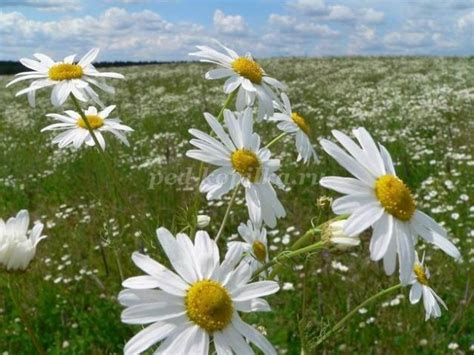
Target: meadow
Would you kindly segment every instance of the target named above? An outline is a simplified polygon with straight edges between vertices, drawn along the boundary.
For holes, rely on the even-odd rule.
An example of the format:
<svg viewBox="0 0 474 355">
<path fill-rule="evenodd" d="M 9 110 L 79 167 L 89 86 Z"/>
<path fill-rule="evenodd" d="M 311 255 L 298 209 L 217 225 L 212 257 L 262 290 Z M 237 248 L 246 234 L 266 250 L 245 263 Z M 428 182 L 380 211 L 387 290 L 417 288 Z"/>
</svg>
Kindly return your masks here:
<svg viewBox="0 0 474 355">
<path fill-rule="evenodd" d="M 474 92 L 473 58 L 395 58 L 286 58 L 260 61 L 267 72 L 287 84 L 294 107 L 311 122 L 314 143 L 321 160 L 320 164 L 296 164 L 294 143 L 289 136 L 272 147 L 273 154 L 281 160 L 286 190 L 277 192 L 288 213 L 269 234 L 270 252 L 274 255 L 293 242 L 310 227 L 311 217 L 332 215 L 331 210 L 317 202 L 324 196 L 331 197 L 336 195 L 318 185 L 321 176 L 348 174 L 319 148 L 318 138 L 329 138 L 332 128 L 350 133 L 353 128 L 363 126 L 392 153 L 399 175 L 415 193 L 419 208 L 443 224 L 462 253 L 462 259 L 456 262 L 430 245 L 425 246 L 427 265 L 431 273 L 431 285 L 450 308 L 438 319 L 425 322 L 423 305 L 410 305 L 407 288 L 389 295 L 363 309 L 336 335 L 319 347 L 315 347 L 315 339 L 356 305 L 382 289 L 398 283 L 397 274 L 387 278 L 381 264 L 370 261 L 368 254 L 369 234 L 362 236 L 362 245 L 345 252 L 320 252 L 286 262 L 278 275 L 283 290 L 268 299 L 274 312 L 244 315 L 246 321 L 259 327 L 282 354 L 299 354 L 302 340 L 311 353 L 392 354 L 474 353 L 474 206 L 474 160 L 473 156 Z M 163 225 L 175 233 L 191 223 L 196 209 L 211 216 L 210 235 L 216 234 L 226 207 L 226 200 L 208 203 L 202 195 L 199 207 L 194 202 L 199 163 L 183 155 L 190 148 L 188 128 L 208 129 L 201 112 L 218 113 L 225 98 L 220 83 L 203 80 L 207 65 L 191 63 L 161 65 L 135 66 L 112 69 L 125 75 L 126 81 L 114 82 L 117 95 L 102 97 L 106 104 L 117 104 L 116 115 L 136 130 L 130 135 L 131 147 L 127 148 L 109 137 L 106 156 L 113 164 L 105 164 L 94 149 L 59 149 L 51 144 L 52 134 L 39 131 L 52 122 L 44 115 L 52 111 L 47 92 L 40 92 L 36 109 L 29 108 L 25 97 L 15 98 L 16 88 L 4 88 L 11 76 L 0 76 L 0 215 L 4 220 L 23 208 L 28 209 L 34 220 L 45 222 L 47 239 L 38 245 L 37 256 L 26 272 L 13 275 L 21 286 L 17 288 L 35 332 L 48 354 L 92 354 L 121 353 L 124 344 L 139 328 L 121 323 L 117 297 L 123 279 L 140 274 L 130 259 L 132 251 L 141 250 L 166 265 L 167 261 L 156 241 L 155 228 Z M 0 354 L 33 354 L 34 349 L 9 296 L 6 273 L 0 274 Z M 237 238 L 237 225 L 248 218 L 243 196 L 239 196 L 221 242 Z M 263 122 L 258 127 L 271 137 L 278 134 L 275 125 Z"/>
</svg>

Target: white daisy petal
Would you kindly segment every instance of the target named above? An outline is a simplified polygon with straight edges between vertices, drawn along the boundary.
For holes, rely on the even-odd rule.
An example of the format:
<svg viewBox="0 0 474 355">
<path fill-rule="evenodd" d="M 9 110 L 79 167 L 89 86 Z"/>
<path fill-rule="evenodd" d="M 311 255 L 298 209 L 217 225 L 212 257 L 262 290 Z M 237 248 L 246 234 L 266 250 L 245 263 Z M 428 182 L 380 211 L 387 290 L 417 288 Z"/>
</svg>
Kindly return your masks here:
<svg viewBox="0 0 474 355">
<path fill-rule="evenodd" d="M 352 194 L 346 196 L 340 197 L 333 201 L 332 205 L 332 209 L 334 213 L 339 214 L 350 214 L 354 212 L 362 206 L 371 203 L 376 202 L 373 196 L 365 194 Z"/>
<path fill-rule="evenodd" d="M 217 355 L 233 355 L 232 349 L 230 345 L 228 343 L 226 338 L 222 333 L 222 332 L 217 331 L 219 332 L 215 332 L 213 336 L 214 340 L 215 350 L 216 348 Z"/>
<path fill-rule="evenodd" d="M 374 186 L 375 178 L 359 163 L 355 159 L 351 157 L 335 144 L 327 140 L 323 139 L 320 142 L 324 150 L 338 162 L 342 166 L 350 173 L 358 179 L 365 184 L 370 187 Z"/>
<path fill-rule="evenodd" d="M 242 321 L 238 315 L 237 315 L 232 319 L 232 323 L 236 330 L 240 333 L 246 338 L 253 343 L 266 355 L 276 355 L 277 353 L 275 349 L 267 339 L 258 331 L 254 328 Z"/>
<path fill-rule="evenodd" d="M 412 238 L 406 231 L 406 227 L 404 227 L 402 223 L 396 223 L 400 226 L 394 228 L 398 233 L 397 238 L 398 248 L 399 262 L 400 276 L 400 280 L 403 285 L 407 285 L 410 281 L 410 279 L 413 268 L 415 256 L 414 249 L 414 243 Z"/>
<path fill-rule="evenodd" d="M 279 288 L 278 282 L 270 281 L 260 281 L 248 284 L 232 292 L 232 297 L 235 302 L 242 301 L 250 300 L 250 299 L 268 295 L 278 292 Z"/>
<path fill-rule="evenodd" d="M 184 296 L 188 287 L 188 286 L 180 277 L 157 262 L 149 257 L 136 252 L 132 254 L 132 259 L 138 267 L 158 281 L 159 285 L 158 287 L 169 293 L 179 296 Z"/>
<path fill-rule="evenodd" d="M 190 262 L 189 257 L 190 257 L 186 250 L 183 249 L 178 243 L 175 237 L 165 228 L 162 227 L 157 229 L 156 233 L 159 241 L 162 247 L 171 263 L 173 267 L 183 279 L 189 283 L 191 283 L 197 280 L 198 276 L 193 268 L 193 266 Z"/>
<path fill-rule="evenodd" d="M 411 303 L 413 304 L 418 303 L 422 295 L 422 286 L 418 283 L 414 283 L 416 284 L 413 284 L 410 290 L 409 297 Z"/>
<path fill-rule="evenodd" d="M 324 187 L 328 188 L 343 194 L 358 194 L 365 193 L 370 194 L 373 189 L 371 189 L 365 184 L 360 181 L 360 180 L 352 178 L 340 177 L 330 176 L 328 177 L 324 177 L 320 180 L 320 184 Z"/>
<path fill-rule="evenodd" d="M 185 314 L 185 309 L 182 302 L 177 301 L 174 303 L 167 301 L 134 305 L 127 308 L 122 312 L 121 318 L 122 322 L 129 324 L 144 324 L 167 320 L 178 317 Z"/>
<path fill-rule="evenodd" d="M 203 231 L 198 231 L 195 238 L 195 248 L 198 261 L 201 271 L 202 277 L 206 279 L 211 277 L 214 273 L 219 264 L 219 251 L 215 242 L 211 240 L 207 232 Z"/>
<path fill-rule="evenodd" d="M 238 301 L 234 302 L 235 304 L 236 310 L 243 312 L 254 312 L 271 311 L 271 309 L 267 301 L 263 299 L 259 298 L 252 298 L 252 299 L 245 301 Z"/>
<path fill-rule="evenodd" d="M 124 355 L 132 355 L 140 353 L 146 350 L 153 345 L 167 337 L 172 331 L 176 329 L 176 325 L 169 323 L 162 322 L 158 322 L 149 326 L 142 330 L 133 337 L 128 341 L 124 348 Z"/>
<path fill-rule="evenodd" d="M 359 234 L 375 223 L 383 215 L 384 211 L 380 206 L 379 202 L 373 202 L 366 205 L 360 207 L 351 214 L 344 227 L 344 232 L 350 236 L 354 236 Z"/>
</svg>

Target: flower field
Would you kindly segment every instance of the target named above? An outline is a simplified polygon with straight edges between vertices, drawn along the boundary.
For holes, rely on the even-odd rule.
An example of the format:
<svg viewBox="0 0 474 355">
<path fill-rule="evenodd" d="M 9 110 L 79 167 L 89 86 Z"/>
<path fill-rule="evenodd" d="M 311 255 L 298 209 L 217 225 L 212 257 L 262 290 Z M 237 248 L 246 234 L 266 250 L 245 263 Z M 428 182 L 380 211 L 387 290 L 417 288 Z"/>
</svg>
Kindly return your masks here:
<svg viewBox="0 0 474 355">
<path fill-rule="evenodd" d="M 330 131 L 336 129 L 351 136 L 353 128 L 363 127 L 390 152 L 397 174 L 411 190 L 417 207 L 441 224 L 462 255 L 456 261 L 431 244 L 418 241 L 417 249 L 429 271 L 429 284 L 447 305 L 440 318 L 425 321 L 424 303 L 410 304 L 409 287 L 399 288 L 362 307 L 325 342 L 318 342 L 339 320 L 360 303 L 379 292 L 399 283 L 398 271 L 387 277 L 382 261 L 370 261 L 370 229 L 360 235 L 361 244 L 343 250 L 332 248 L 317 250 L 290 258 L 281 258 L 272 266 L 281 291 L 266 297 L 272 312 L 241 314 L 242 320 L 261 331 L 281 354 L 320 353 L 380 354 L 407 353 L 437 354 L 474 352 L 474 156 L 474 93 L 473 58 L 376 58 L 284 58 L 259 61 L 267 74 L 286 84 L 293 109 L 303 115 L 311 129 L 305 129 L 320 161 L 299 162 L 294 140 L 289 134 L 271 144 L 272 158 L 282 161 L 278 174 L 286 187 L 275 190 L 287 214 L 267 229 L 268 252 L 262 254 L 270 260 L 292 245 L 313 226 L 335 217 L 329 202 L 341 195 L 320 185 L 320 179 L 326 176 L 350 176 L 321 146 L 320 139 L 335 140 Z M 201 164 L 185 154 L 192 149 L 190 127 L 209 133 L 203 111 L 217 117 L 227 96 L 222 91 L 223 81 L 208 81 L 202 78 L 211 65 L 197 62 L 112 68 L 126 79 L 113 81 L 116 94 L 101 94 L 101 100 L 107 105 L 117 105 L 110 117 L 117 117 L 134 131 L 128 134 L 129 147 L 109 134 L 104 155 L 92 147 L 59 149 L 52 141 L 56 134 L 40 130 L 53 123 L 49 90 L 37 91 L 36 108 L 30 108 L 25 96 L 14 97 L 19 88 L 4 88 L 14 76 L 0 76 L 0 151 L 0 218 L 6 219 L 27 208 L 31 221 L 42 221 L 46 238 L 38 244 L 36 255 L 26 271 L 0 272 L 0 354 L 32 354 L 36 350 L 24 325 L 26 321 L 47 354 L 90 354 L 119 353 L 142 326 L 121 323 L 123 308 L 118 299 L 124 280 L 142 274 L 130 257 L 137 251 L 171 267 L 155 232 L 161 226 L 175 234 L 196 229 L 196 214 L 210 216 L 211 224 L 201 224 L 211 237 L 217 234 L 223 262 L 226 243 L 241 240 L 237 228 L 248 219 L 244 190 L 236 190 L 234 208 L 226 213 L 232 192 L 217 200 L 207 200 L 205 194 L 197 194 Z M 281 133 L 274 121 L 255 122 L 254 127 L 268 141 Z M 56 113 L 75 109 L 68 99 Z M 222 231 L 218 230 L 224 216 L 228 219 Z M 207 175 L 215 168 L 204 165 Z M 20 308 L 11 301 L 20 299 Z"/>
</svg>

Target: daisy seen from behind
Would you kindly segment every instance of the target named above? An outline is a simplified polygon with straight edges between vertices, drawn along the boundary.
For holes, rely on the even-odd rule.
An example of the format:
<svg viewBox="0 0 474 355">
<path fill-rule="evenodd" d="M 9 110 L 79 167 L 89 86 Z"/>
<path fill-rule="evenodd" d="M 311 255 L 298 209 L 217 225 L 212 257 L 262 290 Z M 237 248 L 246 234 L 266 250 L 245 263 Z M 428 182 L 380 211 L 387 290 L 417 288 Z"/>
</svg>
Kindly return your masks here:
<svg viewBox="0 0 474 355">
<path fill-rule="evenodd" d="M 454 258 L 459 258 L 460 254 L 457 248 L 448 240 L 446 230 L 430 217 L 416 208 L 416 202 L 410 190 L 401 179 L 397 177 L 391 157 L 384 146 L 376 144 L 368 132 L 363 128 L 357 128 L 353 132 L 359 144 L 340 131 L 334 130 L 333 135 L 345 150 L 336 144 L 325 139 L 321 140 L 321 144 L 324 150 L 331 156 L 354 177 L 325 177 L 320 180 L 320 185 L 347 195 L 335 200 L 332 206 L 333 211 L 337 214 L 346 214 L 350 215 L 344 227 L 344 232 L 350 236 L 357 235 L 371 226 L 373 230 L 370 245 L 371 259 L 376 260 L 383 259 L 386 273 L 391 274 L 395 271 L 397 254 L 398 258 L 401 282 L 405 285 L 409 283 L 415 260 L 415 252 L 414 245 L 418 236 L 435 245 Z"/>
<path fill-rule="evenodd" d="M 441 316 L 441 310 L 439 304 L 441 304 L 447 311 L 447 306 L 429 285 L 428 281 L 430 277 L 429 270 L 424 265 L 424 259 L 420 262 L 417 254 L 412 274 L 411 287 L 409 297 L 411 304 L 417 304 L 422 297 L 425 310 L 425 321 L 432 317 L 437 318 Z"/>
<path fill-rule="evenodd" d="M 275 113 L 269 120 L 279 122 L 277 126 L 280 130 L 295 137 L 295 143 L 298 154 L 297 162 L 303 160 L 304 163 L 308 163 L 312 160 L 318 163 L 318 158 L 315 150 L 311 143 L 310 137 L 312 130 L 308 120 L 304 118 L 298 113 L 293 111 L 288 97 L 285 93 L 281 93 L 282 103 L 276 102 L 275 105 L 280 112 Z"/>
<path fill-rule="evenodd" d="M 41 235 L 43 228 L 43 224 L 37 222 L 29 232 L 29 214 L 27 210 L 20 210 L 16 216 L 8 219 L 6 223 L 0 218 L 0 264 L 4 266 L 7 270 L 25 270 L 28 266 L 35 255 L 37 246 L 40 241 L 47 237 Z"/>
<path fill-rule="evenodd" d="M 205 74 L 205 78 L 210 80 L 227 78 L 224 84 L 224 92 L 229 94 L 237 90 L 236 107 L 238 112 L 253 104 L 256 98 L 258 102 L 258 120 L 271 117 L 274 113 L 273 100 L 279 101 L 275 91 L 286 90 L 286 86 L 274 78 L 267 76 L 262 68 L 253 58 L 249 53 L 244 56 L 239 56 L 235 51 L 224 46 L 216 41 L 216 42 L 226 53 L 221 53 L 214 49 L 206 46 L 197 46 L 199 51 L 194 53 L 190 53 L 191 56 L 199 57 L 201 62 L 206 62 L 219 65 L 221 68 L 211 70 Z"/>
<path fill-rule="evenodd" d="M 110 72 L 99 72 L 92 64 L 99 52 L 99 49 L 95 48 L 86 53 L 76 64 L 74 61 L 76 55 L 70 55 L 64 58 L 63 61 L 55 61 L 45 54 L 37 53 L 33 54 L 36 59 L 23 58 L 19 60 L 24 66 L 32 70 L 16 74 L 16 78 L 7 84 L 7 87 L 18 82 L 26 80 L 33 80 L 30 86 L 17 92 L 16 96 L 27 94 L 29 103 L 33 108 L 35 105 L 35 94 L 37 90 L 47 87 L 53 86 L 51 97 L 51 103 L 55 106 L 61 106 L 71 94 L 79 100 L 85 102 L 91 99 L 100 105 L 102 105 L 98 95 L 91 86 L 92 85 L 104 91 L 112 94 L 115 92 L 114 88 L 103 82 L 101 78 L 106 78 L 125 79 L 122 74 Z"/>
<path fill-rule="evenodd" d="M 224 110 L 224 118 L 228 134 L 218 120 L 207 112 L 203 115 L 217 138 L 194 128 L 188 131 L 196 138 L 189 142 L 198 149 L 187 150 L 186 156 L 220 167 L 210 174 L 201 182 L 200 191 L 207 194 L 207 200 L 220 198 L 239 184 L 244 185 L 246 201 L 251 221 L 264 221 L 269 227 L 275 227 L 277 218 L 285 217 L 285 211 L 271 183 L 283 188 L 283 184 L 280 178 L 274 173 L 280 168 L 280 160 L 271 158 L 271 152 L 266 148 L 261 148 L 260 136 L 253 132 L 253 126 L 252 109 L 248 107 L 245 111 L 234 113 L 229 110 Z"/>
<path fill-rule="evenodd" d="M 251 265 L 252 272 L 256 270 L 269 261 L 268 245 L 267 240 L 267 233 L 266 229 L 261 222 L 253 222 L 249 220 L 247 223 L 241 223 L 238 228 L 238 233 L 244 240 L 244 242 L 238 241 L 233 241 L 228 243 L 229 248 L 234 246 L 234 244 L 240 244 L 241 248 L 248 255 L 243 259 Z"/>
<path fill-rule="evenodd" d="M 64 115 L 52 113 L 45 115 L 59 122 L 50 125 L 42 129 L 41 132 L 48 131 L 64 131 L 55 137 L 52 141 L 53 144 L 58 144 L 59 148 L 63 148 L 69 145 L 79 148 L 83 144 L 94 147 L 95 143 L 84 120 L 78 112 L 70 110 L 66 110 Z M 107 107 L 99 112 L 96 107 L 90 106 L 84 113 L 102 149 L 105 149 L 106 144 L 103 135 L 104 132 L 110 132 L 123 143 L 128 146 L 129 144 L 128 140 L 123 132 L 130 132 L 134 129 L 122 124 L 120 120 L 116 118 L 107 118 L 116 106 L 112 105 Z"/>
<path fill-rule="evenodd" d="M 229 249 L 221 264 L 217 245 L 205 231 L 197 231 L 194 242 L 186 235 L 181 233 L 174 237 L 166 228 L 158 228 L 157 233 L 158 239 L 175 271 L 170 270 L 151 258 L 136 252 L 132 257 L 135 264 L 148 275 L 129 278 L 122 283 L 125 288 L 119 295 L 119 300 L 126 308 L 122 314 L 122 322 L 130 324 L 149 325 L 133 337 L 124 348 L 124 354 L 137 354 L 160 342 L 156 354 L 209 354 L 211 338 L 217 354 L 249 354 L 254 353 L 248 342 L 253 343 L 265 354 L 276 354 L 272 345 L 261 333 L 240 319 L 239 312 L 271 311 L 268 303 L 260 297 L 272 294 L 280 289 L 275 281 L 262 281 L 249 283 L 251 276 L 251 270 L 248 263 L 239 263 L 243 252 L 238 246 Z"/>
</svg>

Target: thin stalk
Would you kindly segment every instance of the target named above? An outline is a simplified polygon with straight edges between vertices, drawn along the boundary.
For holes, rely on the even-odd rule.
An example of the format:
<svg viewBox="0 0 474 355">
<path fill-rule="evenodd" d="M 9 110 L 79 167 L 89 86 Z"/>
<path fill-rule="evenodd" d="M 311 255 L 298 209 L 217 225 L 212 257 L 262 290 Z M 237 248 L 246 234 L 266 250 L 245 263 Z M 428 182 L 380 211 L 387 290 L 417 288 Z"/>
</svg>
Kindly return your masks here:
<svg viewBox="0 0 474 355">
<path fill-rule="evenodd" d="M 317 250 L 322 249 L 326 246 L 326 241 L 321 241 L 316 243 L 296 250 L 291 251 L 284 251 L 279 254 L 259 269 L 254 273 L 253 278 L 254 278 L 274 265 L 283 260 L 292 258 L 303 254 L 312 252 Z M 275 268 L 271 273 L 268 278 L 269 279 L 274 277 L 278 268 Z"/>
<path fill-rule="evenodd" d="M 321 232 L 321 228 L 317 227 L 309 230 L 290 247 L 290 252 L 292 251 L 296 251 L 300 250 L 303 246 L 308 244 L 311 240 L 317 233 Z M 277 265 L 272 271 L 269 276 L 269 279 L 271 279 L 278 273 L 281 268 L 281 265 Z M 274 265 L 269 265 L 265 270 L 272 266 Z M 278 260 L 273 263 L 276 264 Z M 288 253 L 287 250 L 286 252 L 282 252 L 284 253 Z"/>
<path fill-rule="evenodd" d="M 362 308 L 378 298 L 401 288 L 402 287 L 401 283 L 383 290 L 367 299 L 352 310 L 338 322 L 326 333 L 316 342 L 316 346 L 318 346 L 328 339 L 328 338 L 341 329 L 344 323 L 348 320 Z"/>
<path fill-rule="evenodd" d="M 75 97 L 74 95 L 70 95 L 71 98 L 74 104 L 76 109 L 80 115 L 86 125 L 87 128 L 97 148 L 101 153 L 105 153 L 104 149 L 100 145 L 98 140 L 91 125 L 83 111 L 78 101 Z"/>
<path fill-rule="evenodd" d="M 120 260 L 118 253 L 115 247 L 114 246 L 113 250 L 116 261 L 117 266 L 122 283 L 123 282 L 125 278 L 124 279 L 124 275 Z"/>
<path fill-rule="evenodd" d="M 237 195 L 238 189 L 239 191 L 240 184 L 235 188 L 230 201 L 227 208 L 222 222 L 218 232 L 215 239 L 216 242 L 216 244 L 219 239 L 223 231 L 228 218 L 235 199 Z"/>
<path fill-rule="evenodd" d="M 282 133 L 276 137 L 267 144 L 266 143 L 265 148 L 267 148 L 267 149 L 274 144 L 287 135 L 288 135 L 288 132 L 284 132 Z"/>
<path fill-rule="evenodd" d="M 8 286 L 10 295 L 13 302 L 19 313 L 21 321 L 26 328 L 30 338 L 37 352 L 41 355 L 45 355 L 46 353 L 35 334 L 27 315 L 24 311 L 20 303 L 17 298 L 18 294 L 20 291 L 21 287 L 16 287 L 16 289 L 14 292 L 12 285 L 12 278 L 9 274 L 8 282 Z"/>
</svg>

